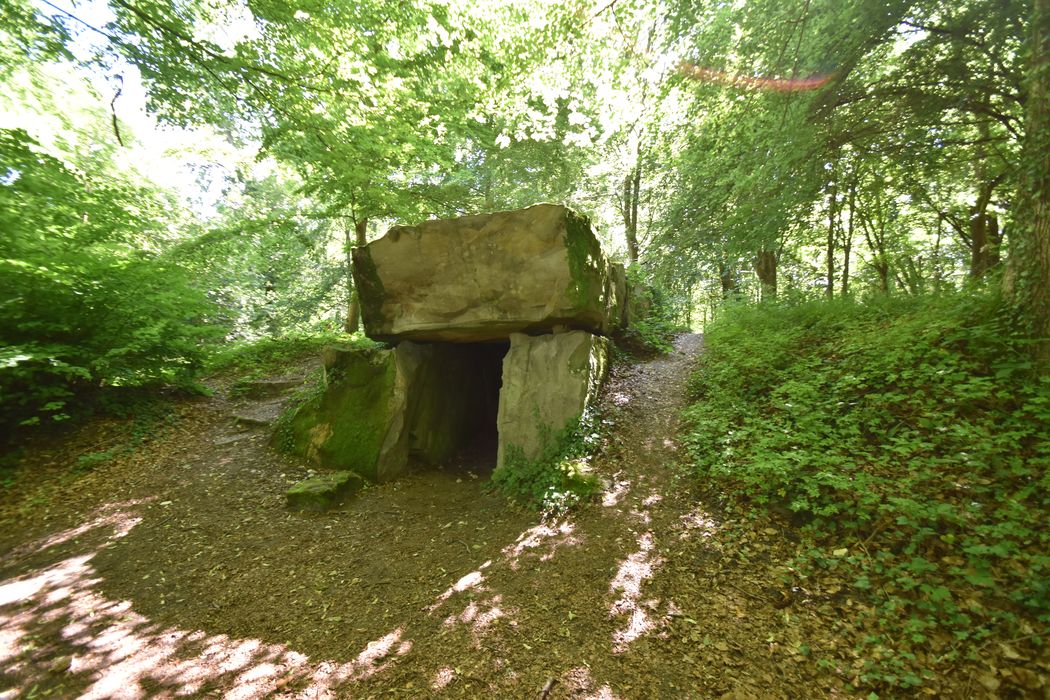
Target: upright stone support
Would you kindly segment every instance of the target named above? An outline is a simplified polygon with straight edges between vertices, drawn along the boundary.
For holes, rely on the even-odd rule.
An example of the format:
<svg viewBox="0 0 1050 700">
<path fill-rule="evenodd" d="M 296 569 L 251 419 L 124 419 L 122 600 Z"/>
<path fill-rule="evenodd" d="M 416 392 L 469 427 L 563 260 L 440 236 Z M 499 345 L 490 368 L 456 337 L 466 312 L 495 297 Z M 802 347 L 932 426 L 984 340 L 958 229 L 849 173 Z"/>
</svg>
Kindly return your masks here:
<svg viewBox="0 0 1050 700">
<path fill-rule="evenodd" d="M 325 386 L 323 391 L 299 407 L 286 429 L 287 433 L 278 432 L 277 440 L 288 440 L 293 451 L 322 466 L 353 471 L 371 481 L 386 481 L 399 475 L 407 464 L 408 445 L 407 414 L 410 389 L 420 364 L 416 349 L 410 345 L 396 350 L 378 349 L 326 349 L 325 354 Z"/>
<path fill-rule="evenodd" d="M 503 466 L 509 451 L 519 451 L 525 459 L 536 459 L 555 435 L 580 417 L 596 397 L 607 372 L 609 339 L 583 331 L 568 332 L 534 336 L 511 334 L 510 349 L 503 362 L 503 379 L 497 420 L 499 435 L 497 467 Z"/>
</svg>

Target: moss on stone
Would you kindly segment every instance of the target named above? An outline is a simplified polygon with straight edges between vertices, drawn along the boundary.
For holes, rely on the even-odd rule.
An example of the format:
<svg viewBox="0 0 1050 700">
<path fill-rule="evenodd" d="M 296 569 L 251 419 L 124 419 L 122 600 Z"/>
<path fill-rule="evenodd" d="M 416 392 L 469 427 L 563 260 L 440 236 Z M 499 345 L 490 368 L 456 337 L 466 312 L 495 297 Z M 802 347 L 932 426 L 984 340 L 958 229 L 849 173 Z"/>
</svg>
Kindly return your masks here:
<svg viewBox="0 0 1050 700">
<path fill-rule="evenodd" d="M 604 310 L 601 305 L 605 286 L 606 265 L 600 242 L 594 234 L 589 219 L 566 209 L 565 220 L 565 244 L 571 281 L 569 292 L 577 310 L 586 317 L 592 317 L 600 321 L 604 315 Z"/>
<path fill-rule="evenodd" d="M 389 403 L 396 375 L 395 363 L 391 351 L 363 349 L 346 353 L 337 367 L 329 372 L 327 389 L 301 406 L 289 422 L 293 451 L 326 466 L 352 470 L 370 480 L 376 480 L 379 457 L 390 422 Z"/>
<path fill-rule="evenodd" d="M 309 478 L 294 485 L 286 493 L 286 500 L 289 507 L 297 510 L 318 511 L 324 511 L 340 504 L 363 487 L 364 483 L 360 476 L 350 471 L 339 471 Z"/>
</svg>

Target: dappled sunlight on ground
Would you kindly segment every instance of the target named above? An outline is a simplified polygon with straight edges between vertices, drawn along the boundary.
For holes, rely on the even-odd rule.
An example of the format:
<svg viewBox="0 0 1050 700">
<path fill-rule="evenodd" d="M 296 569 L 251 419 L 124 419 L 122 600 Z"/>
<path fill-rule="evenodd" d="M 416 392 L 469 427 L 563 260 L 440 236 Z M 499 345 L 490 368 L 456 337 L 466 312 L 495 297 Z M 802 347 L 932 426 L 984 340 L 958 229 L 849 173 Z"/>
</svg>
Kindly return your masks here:
<svg viewBox="0 0 1050 700">
<path fill-rule="evenodd" d="M 224 697 L 245 700 L 286 692 L 305 697 L 327 697 L 341 685 L 383 672 L 394 660 L 411 652 L 413 642 L 404 639 L 401 627 L 372 642 L 351 661 L 312 663 L 309 658 L 280 644 L 267 644 L 255 639 L 236 640 L 223 635 L 161 627 L 133 610 L 131 602 L 109 600 L 94 590 L 100 581 L 90 563 L 96 553 L 127 533 L 141 520 L 125 509 L 113 508 L 85 524 L 36 543 L 36 553 L 107 527 L 111 530 L 90 552 L 64 558 L 29 575 L 18 576 L 0 584 L 0 672 L 16 686 L 0 693 L 0 698 L 14 698 L 45 682 L 49 673 L 77 679 L 78 698 L 145 698 L 161 694 L 190 695 L 224 689 Z"/>
<path fill-rule="evenodd" d="M 606 684 L 596 689 L 590 669 L 584 666 L 580 666 L 572 669 L 563 675 L 561 683 L 572 697 L 579 697 L 585 700 L 619 700 L 618 696 L 614 694 L 610 686 Z"/>
<path fill-rule="evenodd" d="M 543 522 L 531 527 L 520 535 L 515 543 L 504 548 L 502 552 L 507 559 L 511 568 L 516 570 L 520 559 L 531 550 L 542 550 L 538 557 L 542 561 L 549 561 L 560 547 L 565 546 L 579 545 L 582 541 L 573 534 L 576 528 L 575 524 L 566 519 L 549 523 Z"/>
<path fill-rule="evenodd" d="M 441 690 L 448 686 L 451 683 L 455 676 L 454 669 L 446 666 L 439 669 L 434 675 L 431 684 L 431 688 L 435 690 Z"/>
<path fill-rule="evenodd" d="M 709 538 L 714 536 L 719 530 L 719 525 L 705 509 L 701 506 L 697 506 L 688 512 L 680 516 L 680 521 L 682 530 L 679 536 L 680 539 L 685 540 L 697 535 L 702 538 Z"/>
<path fill-rule="evenodd" d="M 611 616 L 628 618 L 626 625 L 615 632 L 613 636 L 613 648 L 616 653 L 623 653 L 631 643 L 654 628 L 655 624 L 650 615 L 650 608 L 655 607 L 656 601 L 642 601 L 642 589 L 645 582 L 651 579 L 662 560 L 654 554 L 655 544 L 652 532 L 646 532 L 638 536 L 637 543 L 638 549 L 627 557 L 620 565 L 609 589 L 611 594 L 620 594 L 610 607 Z"/>
<path fill-rule="evenodd" d="M 602 503 L 603 507 L 612 507 L 617 505 L 623 496 L 627 493 L 631 486 L 631 480 L 621 478 L 623 472 L 618 472 L 614 475 L 611 485 L 602 494 Z"/>
<path fill-rule="evenodd" d="M 552 697 L 616 700 L 626 697 L 664 697 L 666 689 L 688 688 L 689 669 L 660 655 L 682 627 L 700 618 L 688 599 L 666 586 L 666 576 L 679 565 L 680 536 L 711 537 L 716 524 L 670 488 L 673 444 L 666 437 L 676 405 L 656 396 L 662 377 L 684 372 L 684 361 L 655 361 L 649 373 L 627 368 L 610 401 L 626 406 L 594 461 L 595 473 L 607 483 L 595 503 L 556 517 L 514 508 L 463 474 L 421 470 L 395 482 L 370 488 L 340 510 L 318 514 L 288 513 L 280 496 L 295 471 L 258 444 L 244 440 L 213 451 L 214 437 L 226 429 L 218 422 L 192 424 L 164 462 L 153 457 L 126 496 L 150 494 L 146 500 L 71 509 L 65 523 L 86 523 L 17 548 L 0 558 L 0 700 L 29 695 L 96 698 L 209 697 L 239 698 L 432 697 L 539 697 L 546 686 Z M 90 505 L 113 497 L 112 490 L 100 491 Z"/>
<path fill-rule="evenodd" d="M 430 613 L 438 608 L 453 595 L 474 588 L 479 587 L 484 580 L 484 575 L 482 571 L 492 564 L 490 560 L 481 565 L 478 570 L 469 573 L 463 576 L 455 583 L 446 589 L 428 609 Z"/>
</svg>

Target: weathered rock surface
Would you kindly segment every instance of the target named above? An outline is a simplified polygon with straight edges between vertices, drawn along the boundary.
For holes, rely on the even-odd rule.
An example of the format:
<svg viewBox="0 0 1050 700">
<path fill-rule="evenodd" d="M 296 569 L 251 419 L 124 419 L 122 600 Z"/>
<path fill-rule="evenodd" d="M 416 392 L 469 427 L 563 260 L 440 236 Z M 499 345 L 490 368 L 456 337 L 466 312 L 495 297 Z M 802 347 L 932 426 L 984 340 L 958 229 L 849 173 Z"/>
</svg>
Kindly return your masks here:
<svg viewBox="0 0 1050 700">
<path fill-rule="evenodd" d="M 549 440 L 573 421 L 577 420 L 596 397 L 607 372 L 609 340 L 584 331 L 571 331 L 562 333 L 534 336 L 515 334 L 511 336 L 510 349 L 503 361 L 503 377 L 498 416 L 499 444 L 497 466 L 502 466 L 509 450 L 519 450 L 527 460 L 538 457 Z"/>
<path fill-rule="evenodd" d="M 245 406 L 231 414 L 235 424 L 246 427 L 268 427 L 274 424 L 281 412 L 283 405 L 283 400 L 273 400 Z"/>
<path fill-rule="evenodd" d="M 588 220 L 560 205 L 541 204 L 520 210 L 394 227 L 384 237 L 354 251 L 354 281 L 359 291 L 365 331 L 373 339 L 472 342 L 506 339 L 512 332 L 542 333 L 561 328 L 580 329 L 605 336 L 621 324 L 624 296 Z"/>
<path fill-rule="evenodd" d="M 407 433 L 404 429 L 407 376 L 411 363 L 402 363 L 400 373 L 395 351 L 382 349 L 354 349 L 341 352 L 325 352 L 325 389 L 298 408 L 288 427 L 291 450 L 321 465 L 339 469 L 349 469 L 372 481 L 384 481 L 397 475 L 404 467 L 407 456 Z"/>
<path fill-rule="evenodd" d="M 325 511 L 340 504 L 363 487 L 364 483 L 361 477 L 351 471 L 339 471 L 312 477 L 295 484 L 286 493 L 287 505 L 294 510 Z"/>
<path fill-rule="evenodd" d="M 278 398 L 303 384 L 304 377 L 294 377 L 273 378 L 249 381 L 240 388 L 239 395 L 247 399 L 257 399 Z"/>
</svg>

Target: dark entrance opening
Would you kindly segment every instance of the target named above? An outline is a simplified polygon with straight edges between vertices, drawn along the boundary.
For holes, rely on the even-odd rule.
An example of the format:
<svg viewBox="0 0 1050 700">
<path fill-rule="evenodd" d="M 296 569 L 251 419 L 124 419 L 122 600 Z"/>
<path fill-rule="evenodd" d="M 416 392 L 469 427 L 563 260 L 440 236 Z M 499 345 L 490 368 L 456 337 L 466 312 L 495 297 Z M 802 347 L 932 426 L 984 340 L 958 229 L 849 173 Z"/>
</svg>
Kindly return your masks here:
<svg viewBox="0 0 1050 700">
<path fill-rule="evenodd" d="M 498 430 L 497 421 L 502 378 L 503 360 L 509 349 L 509 341 L 465 345 L 463 348 L 473 369 L 471 386 L 463 388 L 470 393 L 474 408 L 466 426 L 462 445 L 449 462 L 450 467 L 465 469 L 481 474 L 491 473 L 495 466 L 498 448 Z"/>
<path fill-rule="evenodd" d="M 412 454 L 418 459 L 443 468 L 466 471 L 481 475 L 489 474 L 495 468 L 498 446 L 497 420 L 504 358 L 509 349 L 508 340 L 480 343 L 434 343 L 430 347 L 434 353 L 422 381 L 418 416 L 414 423 L 417 427 L 411 437 Z"/>
</svg>

